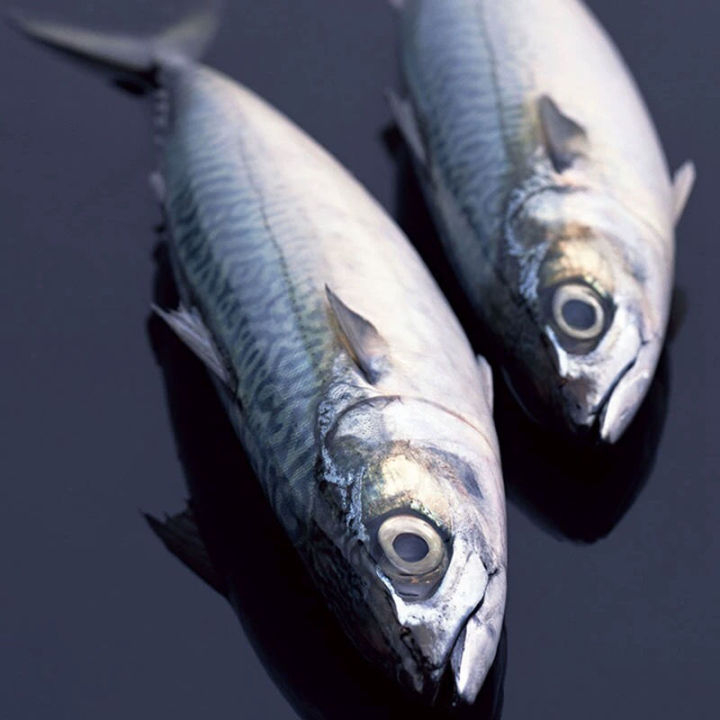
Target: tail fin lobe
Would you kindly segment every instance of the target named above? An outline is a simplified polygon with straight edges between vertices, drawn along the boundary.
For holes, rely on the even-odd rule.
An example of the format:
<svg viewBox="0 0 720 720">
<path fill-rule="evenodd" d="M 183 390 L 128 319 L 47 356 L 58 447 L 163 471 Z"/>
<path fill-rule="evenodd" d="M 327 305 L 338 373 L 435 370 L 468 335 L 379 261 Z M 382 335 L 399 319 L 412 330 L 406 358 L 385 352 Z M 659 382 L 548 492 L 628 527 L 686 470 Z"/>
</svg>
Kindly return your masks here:
<svg viewBox="0 0 720 720">
<path fill-rule="evenodd" d="M 157 72 L 163 64 L 180 59 L 196 59 L 201 56 L 214 36 L 218 26 L 218 11 L 211 9 L 205 9 L 183 19 L 178 23 L 155 35 L 142 37 L 112 33 L 106 33 L 43 20 L 35 20 L 18 15 L 9 16 L 9 23 L 22 33 L 37 42 L 95 69 L 108 76 L 118 85 L 137 92 L 154 86 Z"/>
</svg>

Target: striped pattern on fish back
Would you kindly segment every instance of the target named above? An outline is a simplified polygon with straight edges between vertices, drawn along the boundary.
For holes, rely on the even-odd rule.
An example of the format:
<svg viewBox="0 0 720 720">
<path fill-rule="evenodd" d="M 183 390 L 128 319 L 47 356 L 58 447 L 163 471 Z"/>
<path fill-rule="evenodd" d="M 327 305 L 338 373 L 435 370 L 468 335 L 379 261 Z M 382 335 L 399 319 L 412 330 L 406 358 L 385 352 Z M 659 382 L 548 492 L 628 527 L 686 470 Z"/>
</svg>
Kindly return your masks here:
<svg viewBox="0 0 720 720">
<path fill-rule="evenodd" d="M 316 235 L 317 229 L 288 177 L 287 167 L 294 159 L 271 144 L 275 137 L 272 126 L 265 126 L 264 137 L 252 133 L 252 122 L 243 117 L 248 93 L 216 73 L 202 67 L 189 67 L 170 79 L 171 118 L 164 146 L 164 172 L 167 186 L 167 207 L 181 278 L 236 377 L 243 418 L 256 446 L 252 460 L 272 503 L 287 525 L 310 506 L 311 478 L 317 455 L 314 421 L 318 401 L 338 346 L 329 328 L 323 292 L 323 261 Z M 288 153 L 307 153 L 308 147 L 294 146 Z M 303 162 L 312 165 L 312 153 Z"/>
<path fill-rule="evenodd" d="M 590 139 L 589 159 L 576 174 L 575 181 L 614 198 L 666 240 L 672 236 L 671 191 L 666 163 L 654 128 L 633 80 L 613 44 L 583 3 L 576 0 L 409 0 L 403 19 L 404 68 L 423 128 L 428 134 L 442 178 L 472 220 L 473 226 L 491 254 L 500 237 L 507 211 L 536 190 L 558 183 L 542 158 L 536 104 L 541 95 L 549 95 L 564 113 L 584 127 Z"/>
<path fill-rule="evenodd" d="M 410 2 L 403 16 L 403 64 L 422 130 L 433 149 L 434 169 L 443 185 L 451 192 L 483 243 L 486 257 L 493 259 L 502 228 L 509 191 L 518 184 L 517 165 L 513 160 L 515 136 L 508 128 L 508 109 L 500 110 L 503 98 L 498 75 L 501 70 L 494 56 L 491 37 L 485 21 L 483 4 L 472 0 L 456 0 L 441 3 L 425 2 Z"/>
</svg>

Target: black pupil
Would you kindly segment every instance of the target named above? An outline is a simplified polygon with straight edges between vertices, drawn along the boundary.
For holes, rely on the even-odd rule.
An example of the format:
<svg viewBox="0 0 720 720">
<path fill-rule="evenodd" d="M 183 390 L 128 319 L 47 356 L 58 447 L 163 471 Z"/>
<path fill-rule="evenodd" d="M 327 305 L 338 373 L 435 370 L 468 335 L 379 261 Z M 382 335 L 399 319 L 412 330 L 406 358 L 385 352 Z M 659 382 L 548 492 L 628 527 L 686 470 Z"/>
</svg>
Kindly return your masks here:
<svg viewBox="0 0 720 720">
<path fill-rule="evenodd" d="M 397 554 L 403 561 L 413 563 L 418 562 L 425 558 L 429 551 L 429 547 L 426 541 L 421 537 L 415 534 L 409 533 L 402 533 L 397 536 L 393 542 L 393 548 Z"/>
<path fill-rule="evenodd" d="M 563 304 L 562 309 L 563 318 L 570 327 L 580 330 L 587 330 L 594 326 L 596 319 L 596 310 L 594 306 L 587 302 L 575 299 L 570 299 Z"/>
</svg>

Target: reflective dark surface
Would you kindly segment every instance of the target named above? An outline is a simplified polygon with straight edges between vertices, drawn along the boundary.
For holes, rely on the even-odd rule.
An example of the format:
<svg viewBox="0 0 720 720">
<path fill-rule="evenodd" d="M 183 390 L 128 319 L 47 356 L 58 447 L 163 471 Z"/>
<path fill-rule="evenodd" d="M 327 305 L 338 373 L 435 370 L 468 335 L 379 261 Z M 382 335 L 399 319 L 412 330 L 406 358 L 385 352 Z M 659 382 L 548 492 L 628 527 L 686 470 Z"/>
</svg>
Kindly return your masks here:
<svg viewBox="0 0 720 720">
<path fill-rule="evenodd" d="M 0 717 L 12 719 L 195 717 L 271 718 L 420 716 L 353 654 L 318 600 L 245 468 L 203 373 L 163 329 L 147 323 L 155 270 L 153 227 L 160 218 L 146 183 L 153 156 L 148 107 L 0 28 L 0 57 L 6 71 L 0 101 L 1 190 L 4 232 L 0 248 L 0 278 L 3 379 L 0 403 L 0 571 Z M 640 421 L 613 453 L 585 453 L 528 425 L 498 389 L 498 414 L 509 493 L 510 576 L 504 692 L 498 667 L 474 717 L 489 717 L 502 704 L 502 719 L 715 718 L 720 635 L 718 428 L 720 398 L 717 287 L 720 253 L 714 234 L 715 179 L 720 169 L 720 54 L 716 40 L 720 8 L 706 0 L 683 3 L 599 0 L 591 3 L 622 49 L 648 100 L 673 167 L 693 156 L 700 179 L 679 232 L 677 281 L 687 297 L 686 319 L 668 351 Z M 208 61 L 260 92 L 327 146 L 411 229 L 444 286 L 452 289 L 409 183 L 398 179 L 398 160 L 379 138 L 389 118 L 381 90 L 396 83 L 394 19 L 383 1 L 267 0 L 232 4 Z M 230 604 L 170 556 L 148 527 L 140 510 L 160 516 L 182 510 L 191 491 L 219 560 L 233 568 L 235 614 Z M 138 30 L 173 18 L 179 2 L 24 0 L 21 7 L 74 21 Z M 467 321 L 461 298 L 452 297 L 460 315 Z"/>
</svg>

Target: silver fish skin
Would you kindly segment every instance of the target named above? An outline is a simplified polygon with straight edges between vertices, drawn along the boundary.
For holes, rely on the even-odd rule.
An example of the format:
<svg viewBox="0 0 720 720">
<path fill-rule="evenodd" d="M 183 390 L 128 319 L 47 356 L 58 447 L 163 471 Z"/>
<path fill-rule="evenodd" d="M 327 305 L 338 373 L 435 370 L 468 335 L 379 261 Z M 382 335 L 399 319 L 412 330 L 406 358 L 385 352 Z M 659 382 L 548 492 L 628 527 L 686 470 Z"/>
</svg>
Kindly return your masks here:
<svg viewBox="0 0 720 720">
<path fill-rule="evenodd" d="M 233 423 L 270 502 L 346 630 L 365 653 L 418 693 L 434 698 L 446 669 L 455 679 L 456 696 L 472 703 L 494 658 L 501 631 L 506 589 L 505 506 L 498 447 L 492 419 L 492 381 L 488 365 L 475 357 L 461 327 L 421 260 L 394 222 L 346 170 L 294 124 L 246 88 L 185 56 L 168 38 L 194 38 L 193 47 L 201 47 L 199 23 L 145 43 L 26 20 L 20 28 L 35 39 L 111 70 L 131 71 L 154 91 L 161 142 L 160 169 L 153 179 L 169 225 L 172 262 L 183 305 L 176 311 L 157 310 L 210 368 Z"/>
<path fill-rule="evenodd" d="M 400 13 L 401 63 L 410 99 L 391 98 L 396 117 L 408 141 L 449 258 L 477 314 L 502 351 L 503 370 L 523 406 L 537 419 L 582 435 L 617 441 L 631 420 L 650 385 L 664 340 L 674 275 L 674 229 L 694 182 L 694 167 L 688 163 L 671 180 L 657 134 L 638 91 L 616 48 L 584 4 L 573 0 L 395 0 Z"/>
</svg>

